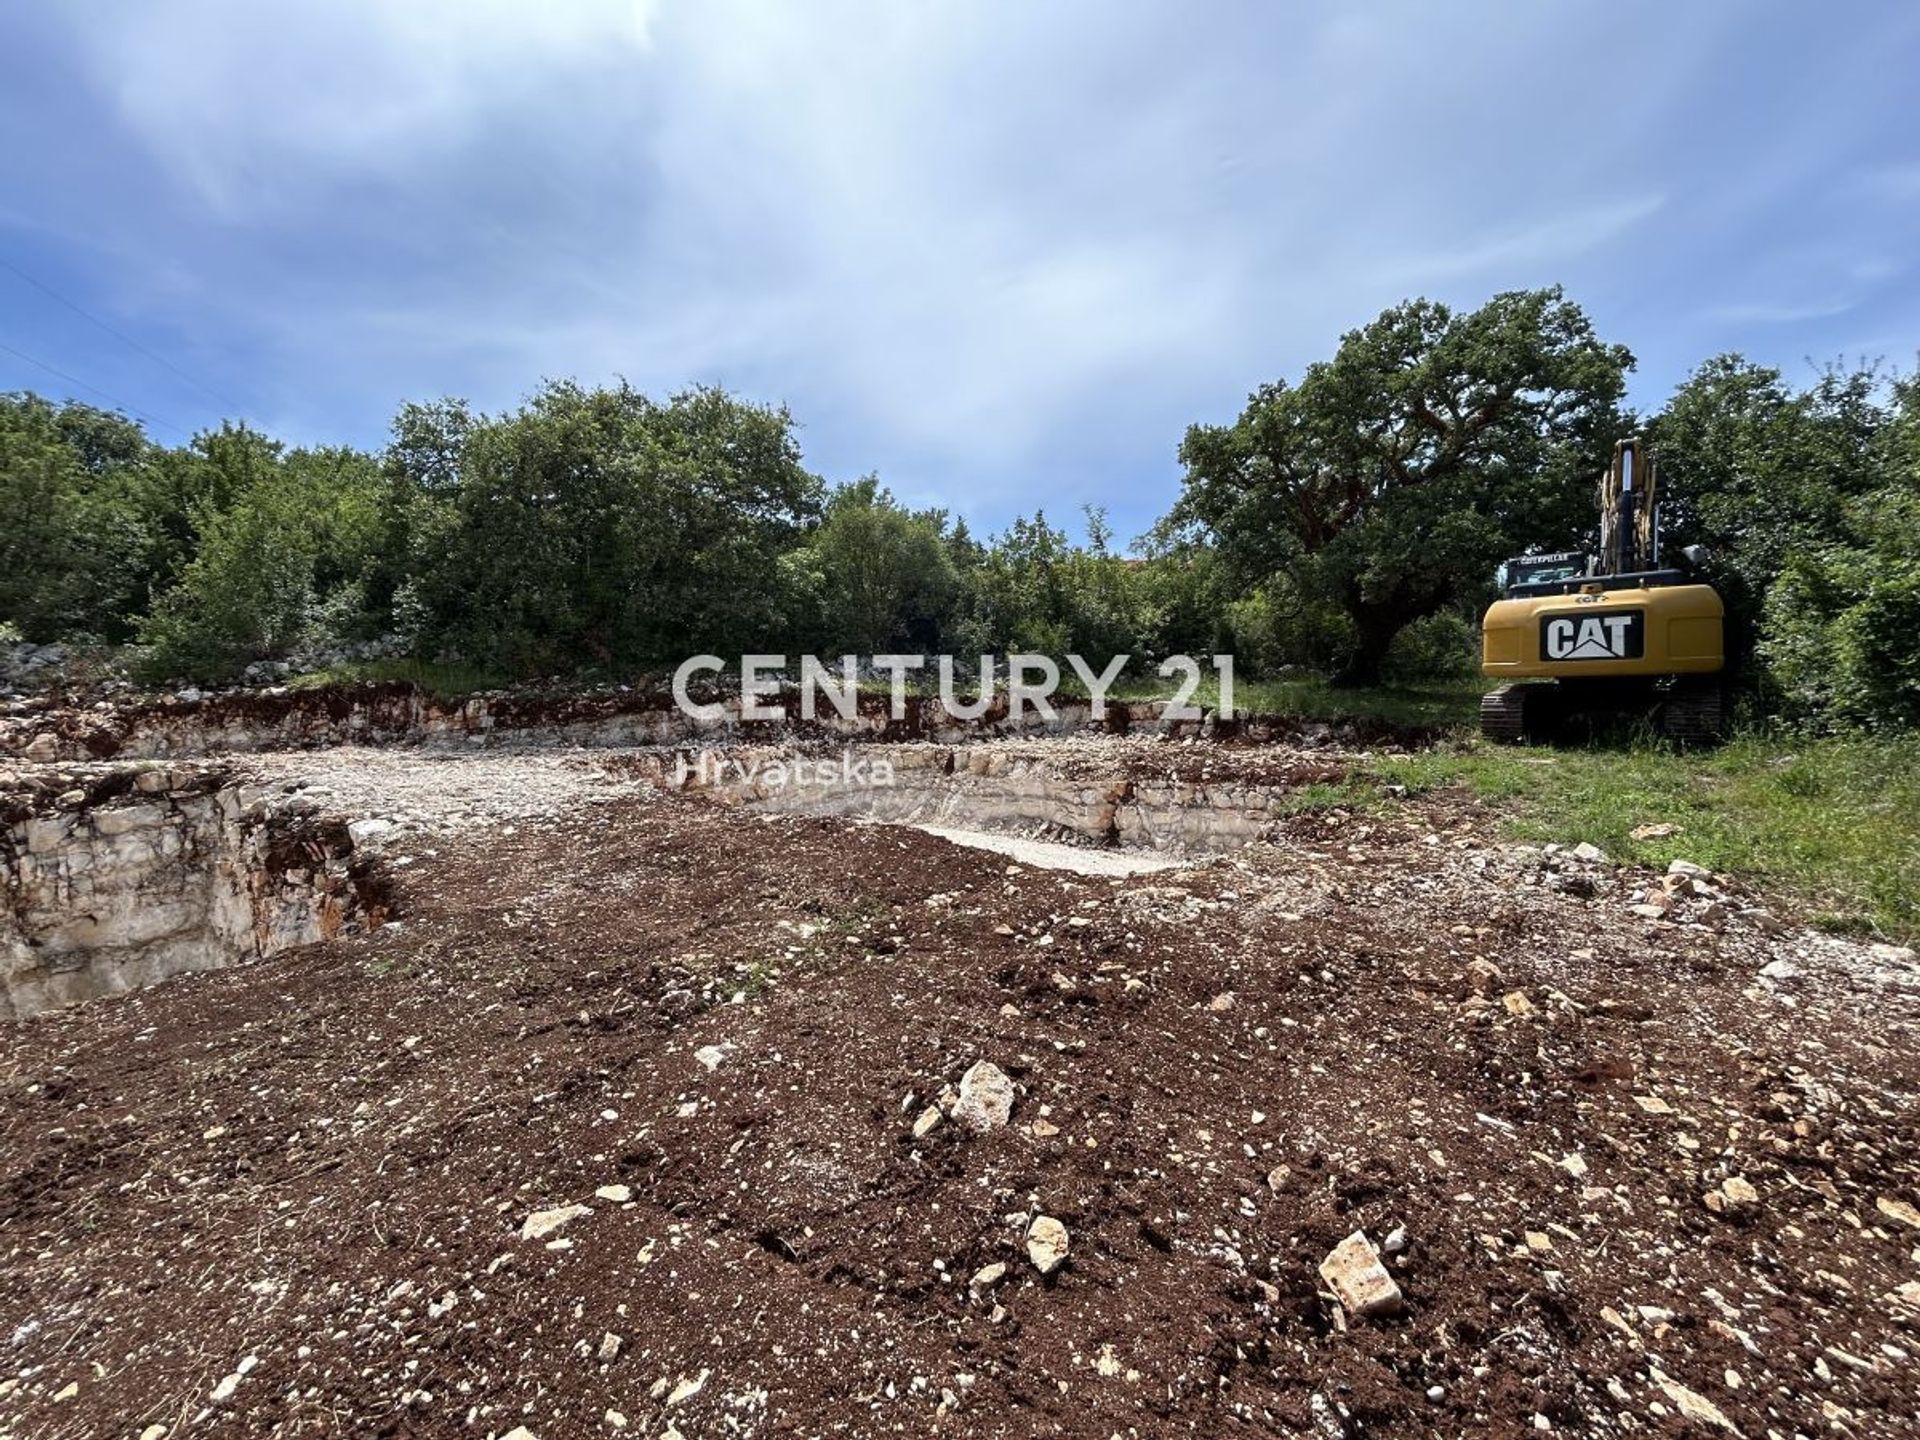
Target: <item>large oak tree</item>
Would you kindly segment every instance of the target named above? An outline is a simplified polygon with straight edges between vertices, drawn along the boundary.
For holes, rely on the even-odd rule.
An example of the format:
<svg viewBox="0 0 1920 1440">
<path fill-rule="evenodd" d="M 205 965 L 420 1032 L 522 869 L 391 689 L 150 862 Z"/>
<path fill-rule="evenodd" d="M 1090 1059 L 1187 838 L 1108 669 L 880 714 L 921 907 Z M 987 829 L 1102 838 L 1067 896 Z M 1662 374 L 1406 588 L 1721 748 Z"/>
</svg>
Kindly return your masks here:
<svg viewBox="0 0 1920 1440">
<path fill-rule="evenodd" d="M 1250 584 L 1284 574 L 1298 593 L 1338 605 L 1352 620 L 1353 642 L 1341 679 L 1374 683 L 1393 637 L 1409 622 L 1484 591 L 1499 560 L 1529 548 L 1575 545 L 1593 524 L 1594 483 L 1622 426 L 1619 404 L 1632 357 L 1624 347 L 1601 343 L 1582 309 L 1556 289 L 1502 293 L 1468 314 L 1425 299 L 1404 302 L 1342 338 L 1334 359 L 1310 365 L 1297 384 L 1277 380 L 1256 390 L 1233 425 L 1190 427 L 1179 453 L 1187 472 L 1179 515 L 1212 531 L 1224 555 Z"/>
</svg>

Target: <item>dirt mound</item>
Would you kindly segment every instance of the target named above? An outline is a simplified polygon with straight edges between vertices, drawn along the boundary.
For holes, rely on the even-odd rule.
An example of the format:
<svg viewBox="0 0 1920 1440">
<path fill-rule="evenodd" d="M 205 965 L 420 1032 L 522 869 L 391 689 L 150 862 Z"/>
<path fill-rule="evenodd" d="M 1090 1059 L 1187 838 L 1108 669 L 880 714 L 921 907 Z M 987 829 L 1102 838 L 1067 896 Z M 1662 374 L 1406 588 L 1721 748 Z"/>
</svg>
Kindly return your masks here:
<svg viewBox="0 0 1920 1440">
<path fill-rule="evenodd" d="M 1319 815 L 1265 845 L 1174 874 L 1108 879 L 1029 869 L 907 829 L 743 812 L 665 796 L 442 835 L 401 869 L 398 924 L 17 1027 L 0 1074 L 0 1331 L 10 1338 L 0 1429 L 15 1436 L 185 1434 L 572 1436 L 875 1433 L 1424 1435 L 1574 1433 L 1911 1434 L 1916 1406 L 1916 996 L 1909 961 L 1812 936 L 1635 916 L 1632 875 L 1492 843 L 1465 806 L 1408 827 Z M 1405 1299 L 1400 1314 L 1349 1315 L 1325 1288 L 1322 1260 L 1359 1230 Z M 1013 1083 L 1010 1120 L 976 1129 L 950 1114 L 961 1079 L 984 1059 Z"/>
</svg>

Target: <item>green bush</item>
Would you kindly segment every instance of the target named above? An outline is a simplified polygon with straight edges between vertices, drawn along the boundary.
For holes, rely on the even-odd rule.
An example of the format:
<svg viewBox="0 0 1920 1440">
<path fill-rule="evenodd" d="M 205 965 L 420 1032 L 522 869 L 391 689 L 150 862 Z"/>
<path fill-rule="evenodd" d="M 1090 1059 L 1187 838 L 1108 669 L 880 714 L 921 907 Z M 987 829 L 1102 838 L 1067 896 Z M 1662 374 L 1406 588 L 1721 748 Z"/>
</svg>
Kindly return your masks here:
<svg viewBox="0 0 1920 1440">
<path fill-rule="evenodd" d="M 1480 642 L 1478 624 L 1456 611 L 1445 611 L 1413 621 L 1396 636 L 1388 652 L 1385 668 L 1386 679 L 1399 684 L 1465 680 L 1478 674 Z"/>
<path fill-rule="evenodd" d="M 165 594 L 141 627 L 140 640 L 150 648 L 141 666 L 144 677 L 154 681 L 181 679 L 216 682 L 231 678 L 250 661 L 287 654 L 305 633 L 319 550 L 315 529 L 302 511 L 301 496 L 289 487 L 270 483 L 259 487 L 229 509 L 206 520 L 198 552 L 177 585 Z"/>
<path fill-rule="evenodd" d="M 1759 650 L 1787 718 L 1816 727 L 1883 729 L 1920 726 L 1920 563 L 1920 494 L 1900 487 L 1872 498 L 1855 512 L 1856 543 L 1830 546 L 1791 560 L 1767 597 Z"/>
</svg>

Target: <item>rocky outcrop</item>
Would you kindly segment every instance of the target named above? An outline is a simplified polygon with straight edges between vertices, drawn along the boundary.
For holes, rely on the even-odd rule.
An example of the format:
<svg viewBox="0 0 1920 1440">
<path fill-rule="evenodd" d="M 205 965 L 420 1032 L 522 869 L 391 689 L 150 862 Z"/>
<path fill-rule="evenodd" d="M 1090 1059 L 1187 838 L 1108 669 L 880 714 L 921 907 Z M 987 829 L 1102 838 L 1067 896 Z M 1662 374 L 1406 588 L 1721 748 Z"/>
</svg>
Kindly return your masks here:
<svg viewBox="0 0 1920 1440">
<path fill-rule="evenodd" d="M 1296 780 L 1217 777 L 1189 779 L 1153 764 L 1150 749 L 1129 757 L 1122 741 L 1100 740 L 1096 763 L 1083 768 L 1059 745 L 1026 745 L 1016 741 L 969 745 L 905 744 L 861 747 L 811 754 L 775 746 L 740 746 L 645 758 L 659 784 L 706 794 L 723 802 L 781 811 L 1058 839 L 1073 843 L 1189 854 L 1225 853 L 1263 837 L 1288 813 L 1289 796 L 1299 783 L 1326 778 L 1317 771 Z"/>
<path fill-rule="evenodd" d="M 16 1019 L 68 1003 L 122 992 L 185 972 L 216 968 L 331 936 L 352 922 L 378 919 L 385 907 L 381 886 L 370 864 L 356 861 L 345 823 L 313 813 L 311 802 L 244 784 L 217 767 L 162 768 L 93 767 L 60 775 L 57 795 L 42 775 L 31 784 L 14 775 L 5 798 L 9 823 L 0 834 L 0 865 L 7 907 L 0 915 L 0 1020 Z"/>
<path fill-rule="evenodd" d="M 282 686 L 207 694 L 196 692 L 77 708 L 37 699 L 0 704 L 0 754 L 43 760 L 180 758 L 355 745 L 634 747 L 638 746 L 764 744 L 800 740 L 966 743 L 1006 737 L 1146 734 L 1166 738 L 1238 738 L 1261 743 L 1284 740 L 1299 748 L 1428 743 L 1439 727 L 1396 727 L 1377 722 L 1326 723 L 1293 717 L 1251 716 L 1221 723 L 1211 712 L 1198 721 L 1165 721 L 1157 703 L 1112 703 L 1098 720 L 1087 702 L 1056 697 L 1051 720 L 1029 711 L 1015 722 L 1001 697 L 977 720 L 957 721 L 936 702 L 910 696 L 903 718 L 893 719 L 885 695 L 861 695 L 856 716 L 844 719 L 828 708 L 811 721 L 801 716 L 798 695 L 785 696 L 786 717 L 776 721 L 742 721 L 738 696 L 707 696 L 724 709 L 720 718 L 703 722 L 684 713 L 657 688 L 618 686 L 488 693 L 461 700 L 442 700 L 408 682 L 297 688 Z"/>
</svg>

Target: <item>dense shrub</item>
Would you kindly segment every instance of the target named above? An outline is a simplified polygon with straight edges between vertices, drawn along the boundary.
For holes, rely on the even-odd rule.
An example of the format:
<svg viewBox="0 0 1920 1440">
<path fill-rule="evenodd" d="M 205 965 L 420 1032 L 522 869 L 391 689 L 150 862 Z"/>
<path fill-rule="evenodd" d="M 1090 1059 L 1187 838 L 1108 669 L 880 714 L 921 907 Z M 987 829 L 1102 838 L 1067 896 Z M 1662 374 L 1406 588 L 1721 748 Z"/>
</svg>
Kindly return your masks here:
<svg viewBox="0 0 1920 1440">
<path fill-rule="evenodd" d="M 1920 726 L 1920 522 L 1920 493 L 1910 487 L 1883 492 L 1856 508 L 1856 541 L 1826 546 L 1791 560 L 1767 597 L 1759 650 L 1788 717 L 1828 727 L 1894 728 Z"/>
</svg>

